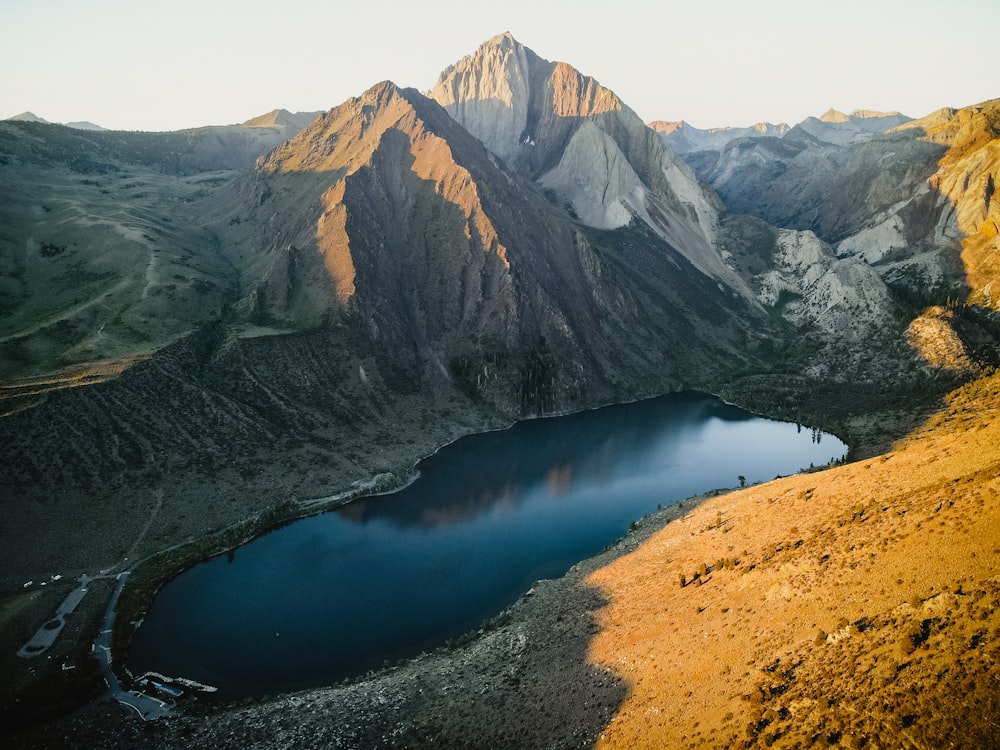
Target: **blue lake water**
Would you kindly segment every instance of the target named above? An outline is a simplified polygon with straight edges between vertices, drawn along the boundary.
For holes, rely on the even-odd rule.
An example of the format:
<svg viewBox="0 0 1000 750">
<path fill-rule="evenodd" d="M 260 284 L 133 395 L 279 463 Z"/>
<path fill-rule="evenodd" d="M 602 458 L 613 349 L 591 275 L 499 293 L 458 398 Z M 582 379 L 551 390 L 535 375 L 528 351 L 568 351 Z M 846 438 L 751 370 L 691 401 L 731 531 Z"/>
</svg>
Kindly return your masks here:
<svg viewBox="0 0 1000 750">
<path fill-rule="evenodd" d="M 127 655 L 129 668 L 136 674 L 149 670 L 215 685 L 226 696 L 275 692 L 325 684 L 437 646 L 473 628 L 516 600 L 535 580 L 558 576 L 626 532 L 631 522 L 663 506 L 715 488 L 765 481 L 844 456 L 848 448 L 837 438 L 791 424 L 762 419 L 703 394 L 678 394 L 566 416 L 522 422 L 507 430 L 462 438 L 419 464 L 420 478 L 398 493 L 358 500 L 336 511 L 302 519 L 271 532 L 236 550 L 196 565 L 167 584 L 157 596 Z"/>
</svg>

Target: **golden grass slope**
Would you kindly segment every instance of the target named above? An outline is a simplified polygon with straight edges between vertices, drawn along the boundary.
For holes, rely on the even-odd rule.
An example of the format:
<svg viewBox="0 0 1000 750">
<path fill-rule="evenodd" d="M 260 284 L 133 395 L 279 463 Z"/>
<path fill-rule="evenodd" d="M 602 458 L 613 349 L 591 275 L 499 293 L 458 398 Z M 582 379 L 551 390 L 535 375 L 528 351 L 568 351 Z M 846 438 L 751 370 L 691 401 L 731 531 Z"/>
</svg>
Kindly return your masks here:
<svg viewBox="0 0 1000 750">
<path fill-rule="evenodd" d="M 885 456 L 823 472 L 786 478 L 709 501 L 651 537 L 638 550 L 590 576 L 611 602 L 600 614 L 601 631 L 591 645 L 590 660 L 616 672 L 630 684 L 630 695 L 601 737 L 599 747 L 994 747 L 1000 738 L 1000 375 L 972 383 L 951 395 L 947 408 Z"/>
</svg>

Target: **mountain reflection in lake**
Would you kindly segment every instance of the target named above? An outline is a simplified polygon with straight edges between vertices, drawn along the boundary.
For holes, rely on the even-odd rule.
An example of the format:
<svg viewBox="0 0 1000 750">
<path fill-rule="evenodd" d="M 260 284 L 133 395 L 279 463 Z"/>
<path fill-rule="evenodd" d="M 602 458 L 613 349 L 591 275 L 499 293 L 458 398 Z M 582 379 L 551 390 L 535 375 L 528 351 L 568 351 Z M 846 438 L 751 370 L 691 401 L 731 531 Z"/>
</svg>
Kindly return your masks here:
<svg viewBox="0 0 1000 750">
<path fill-rule="evenodd" d="M 217 685 L 227 695 L 268 692 L 321 684 L 433 647 L 472 628 L 510 604 L 538 578 L 557 576 L 624 533 L 631 522 L 666 504 L 718 487 L 766 480 L 842 456 L 847 447 L 831 435 L 819 443 L 815 434 L 791 424 L 760 419 L 705 395 L 682 394 L 556 418 L 525 421 L 508 430 L 463 438 L 419 464 L 420 479 L 398 493 L 358 500 L 338 510 L 298 521 L 264 536 L 235 552 L 197 565 L 163 587 L 133 643 L 128 665 L 135 673 L 152 670 Z"/>
</svg>

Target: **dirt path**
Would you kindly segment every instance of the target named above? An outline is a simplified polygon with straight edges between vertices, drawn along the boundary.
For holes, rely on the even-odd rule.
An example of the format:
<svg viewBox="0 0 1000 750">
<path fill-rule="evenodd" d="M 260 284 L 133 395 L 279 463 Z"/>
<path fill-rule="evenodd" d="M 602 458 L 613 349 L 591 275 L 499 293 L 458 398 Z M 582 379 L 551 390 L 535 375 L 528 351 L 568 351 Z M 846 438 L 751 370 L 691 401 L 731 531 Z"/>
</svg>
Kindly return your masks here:
<svg viewBox="0 0 1000 750">
<path fill-rule="evenodd" d="M 158 488 L 153 491 L 156 498 L 156 503 L 148 518 L 146 523 L 124 557 L 125 562 L 132 557 L 135 551 L 147 534 L 149 530 L 162 508 L 164 499 L 164 494 L 162 488 Z"/>
<path fill-rule="evenodd" d="M 102 290 L 100 294 L 93 294 L 90 299 L 62 310 L 28 327 L 19 329 L 5 336 L 0 336 L 0 343 L 2 343 L 32 335 L 39 331 L 50 327 L 64 320 L 76 317 L 82 312 L 92 307 L 103 303 L 103 299 L 108 295 L 115 295 L 132 284 L 132 280 L 126 277 L 106 289 Z"/>
</svg>

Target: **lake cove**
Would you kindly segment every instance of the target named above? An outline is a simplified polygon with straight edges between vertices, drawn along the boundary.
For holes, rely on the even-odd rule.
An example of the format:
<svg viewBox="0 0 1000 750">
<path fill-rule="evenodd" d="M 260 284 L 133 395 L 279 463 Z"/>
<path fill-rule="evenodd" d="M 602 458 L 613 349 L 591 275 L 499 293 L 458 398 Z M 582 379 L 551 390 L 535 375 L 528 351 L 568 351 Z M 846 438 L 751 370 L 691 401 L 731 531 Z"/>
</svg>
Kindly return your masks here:
<svg viewBox="0 0 1000 750">
<path fill-rule="evenodd" d="M 306 518 L 275 530 L 230 553 L 196 565 L 163 587 L 134 638 L 126 663 L 134 674 L 152 671 L 216 686 L 223 697 L 271 693 L 327 684 L 436 647 L 472 629 L 510 605 L 538 579 L 557 577 L 627 532 L 631 523 L 663 506 L 712 489 L 766 481 L 842 457 L 848 448 L 837 438 L 796 425 L 759 418 L 707 395 L 685 393 L 564 416 L 526 421 L 506 430 L 461 438 L 418 464 L 419 479 L 397 493 L 357 500 L 337 510 Z"/>
</svg>

